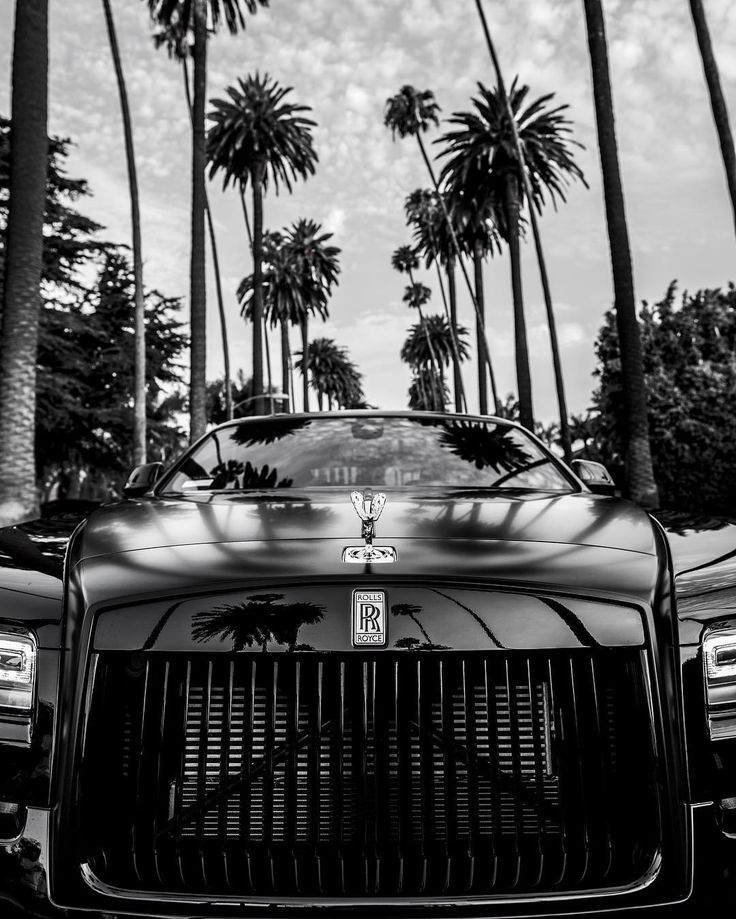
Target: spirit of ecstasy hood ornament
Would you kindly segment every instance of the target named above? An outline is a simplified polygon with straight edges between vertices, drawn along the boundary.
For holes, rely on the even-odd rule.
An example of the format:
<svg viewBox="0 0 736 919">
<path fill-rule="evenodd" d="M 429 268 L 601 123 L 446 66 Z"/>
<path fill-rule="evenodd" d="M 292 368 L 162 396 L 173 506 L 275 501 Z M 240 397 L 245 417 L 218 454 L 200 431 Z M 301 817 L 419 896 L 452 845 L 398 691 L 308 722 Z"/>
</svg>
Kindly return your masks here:
<svg viewBox="0 0 736 919">
<path fill-rule="evenodd" d="M 361 535 L 364 540 L 364 546 L 349 546 L 343 550 L 342 561 L 352 563 L 388 563 L 396 561 L 397 557 L 396 549 L 389 546 L 374 546 L 375 524 L 382 512 L 386 502 L 386 495 L 379 492 L 373 493 L 370 488 L 362 492 L 356 491 L 351 492 L 350 499 L 362 523 Z"/>
</svg>

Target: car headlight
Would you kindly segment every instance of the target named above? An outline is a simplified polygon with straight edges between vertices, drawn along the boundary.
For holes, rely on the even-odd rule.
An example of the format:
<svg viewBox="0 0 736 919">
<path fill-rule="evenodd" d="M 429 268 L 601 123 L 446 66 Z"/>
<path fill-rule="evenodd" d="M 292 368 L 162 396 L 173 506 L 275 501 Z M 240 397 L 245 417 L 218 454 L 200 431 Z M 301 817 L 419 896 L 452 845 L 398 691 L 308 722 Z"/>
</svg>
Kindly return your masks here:
<svg viewBox="0 0 736 919">
<path fill-rule="evenodd" d="M 708 722 L 711 740 L 719 740 L 736 738 L 736 624 L 730 623 L 707 631 L 703 640 L 702 650 Z"/>
<path fill-rule="evenodd" d="M 28 633 L 0 631 L 0 712 L 29 717 L 33 708 L 36 671 L 36 645 L 34 640 Z"/>
</svg>

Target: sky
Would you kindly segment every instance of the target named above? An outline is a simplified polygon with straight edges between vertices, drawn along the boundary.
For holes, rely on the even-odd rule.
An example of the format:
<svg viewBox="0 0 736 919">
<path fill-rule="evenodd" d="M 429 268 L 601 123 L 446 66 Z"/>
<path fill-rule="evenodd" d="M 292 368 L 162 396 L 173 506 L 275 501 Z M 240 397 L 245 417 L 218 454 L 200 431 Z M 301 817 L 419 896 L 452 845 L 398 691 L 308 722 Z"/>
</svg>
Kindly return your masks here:
<svg viewBox="0 0 736 919">
<path fill-rule="evenodd" d="M 222 97 L 227 86 L 251 72 L 267 72 L 292 91 L 293 101 L 311 106 L 319 161 L 316 174 L 278 197 L 269 192 L 265 202 L 265 228 L 278 229 L 303 216 L 320 221 L 342 251 L 340 283 L 331 300 L 329 321 L 311 324 L 312 334 L 330 336 L 346 348 L 363 373 L 367 400 L 385 409 L 406 407 L 410 373 L 398 358 L 401 345 L 415 317 L 401 301 L 405 279 L 390 268 L 391 251 L 410 240 L 402 211 L 406 195 L 429 182 L 415 140 L 394 141 L 382 122 L 385 101 L 406 83 L 433 91 L 445 117 L 468 108 L 478 82 L 494 83 L 473 0 L 273 0 L 248 20 L 246 32 L 234 37 L 223 31 L 209 42 L 208 98 Z M 604 0 L 620 151 L 638 300 L 657 301 L 675 278 L 681 290 L 723 286 L 736 279 L 733 220 L 687 0 Z M 485 9 L 508 82 L 517 73 L 534 97 L 553 91 L 556 102 L 568 104 L 576 139 L 586 147 L 575 155 L 590 187 L 570 186 L 567 203 L 546 211 L 539 225 L 547 255 L 570 411 L 585 413 L 594 387 L 594 341 L 612 293 L 582 0 L 486 0 Z M 141 200 L 145 284 L 171 296 L 188 297 L 190 169 L 190 135 L 180 67 L 154 48 L 144 0 L 112 0 L 132 111 Z M 50 3 L 50 131 L 74 140 L 68 174 L 87 179 L 93 193 L 81 209 L 106 227 L 104 237 L 124 244 L 130 241 L 130 209 L 120 112 L 101 3 L 96 0 L 56 0 Z M 238 196 L 215 181 L 209 188 L 222 269 L 233 367 L 251 372 L 251 341 L 234 296 L 237 284 L 252 268 Z M 555 419 L 556 401 L 548 334 L 533 247 L 526 245 L 523 273 L 536 416 L 546 422 Z M 485 268 L 488 338 L 501 395 L 515 391 L 509 261 L 505 254 L 491 260 Z M 736 5 L 730 0 L 704 0 L 727 102 L 736 118 Z M 10 113 L 13 2 L 0 0 L 0 112 Z M 223 366 L 213 278 L 208 279 L 208 378 L 221 376 Z M 434 290 L 429 312 L 443 310 L 435 275 L 421 271 L 418 279 Z M 472 304 L 458 285 L 460 322 L 473 329 Z M 464 370 L 470 409 L 477 408 L 474 364 Z M 272 360 L 278 377 L 278 340 L 273 336 Z"/>
</svg>

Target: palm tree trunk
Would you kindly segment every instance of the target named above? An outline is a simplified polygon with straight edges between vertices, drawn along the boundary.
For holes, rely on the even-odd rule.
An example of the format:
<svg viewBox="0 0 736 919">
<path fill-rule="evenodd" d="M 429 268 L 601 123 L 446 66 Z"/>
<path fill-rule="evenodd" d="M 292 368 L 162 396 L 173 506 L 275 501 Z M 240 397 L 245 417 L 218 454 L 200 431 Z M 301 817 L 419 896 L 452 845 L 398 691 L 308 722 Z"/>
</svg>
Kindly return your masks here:
<svg viewBox="0 0 736 919">
<path fill-rule="evenodd" d="M 253 242 L 253 235 L 251 229 L 244 192 L 241 187 L 240 196 L 245 226 L 250 250 L 252 256 Z"/>
<path fill-rule="evenodd" d="M 134 319 L 133 464 L 138 465 L 146 462 L 146 370 L 145 317 L 139 196 L 132 127 L 127 92 L 110 0 L 102 0 L 110 48 L 116 77 L 122 115 L 131 209 L 132 242 L 134 285 Z"/>
<path fill-rule="evenodd" d="M 482 415 L 488 414 L 487 380 L 486 371 L 487 360 L 485 350 L 485 311 L 482 266 L 482 245 L 476 241 L 473 254 L 475 281 L 475 298 L 478 305 L 478 313 L 476 319 L 476 327 L 478 362 L 478 382 L 479 410 Z"/>
<path fill-rule="evenodd" d="M 288 325 L 284 320 L 280 322 L 281 339 L 282 383 L 282 390 L 286 398 L 283 404 L 283 409 L 286 413 L 290 411 L 290 350 L 289 344 Z"/>
<path fill-rule="evenodd" d="M 205 147 L 205 118 L 207 47 L 207 15 L 206 0 L 194 0 L 193 8 L 194 32 L 193 60 L 194 66 L 192 121 L 192 186 L 191 219 L 190 302 L 191 345 L 190 388 L 190 442 L 195 441 L 206 432 L 206 325 L 205 232 L 204 225 L 206 152 Z"/>
<path fill-rule="evenodd" d="M 457 336 L 457 307 L 454 260 L 450 260 L 446 266 L 449 307 L 449 320 L 452 334 L 454 355 L 453 376 L 455 403 L 456 412 L 467 411 L 467 404 L 465 398 Z"/>
<path fill-rule="evenodd" d="M 308 389 L 309 385 L 308 368 L 308 353 L 309 349 L 308 334 L 308 319 L 306 316 L 301 323 L 302 353 L 302 367 L 303 389 L 303 412 L 309 412 L 309 394 Z"/>
<path fill-rule="evenodd" d="M 269 415 L 274 413 L 273 386 L 273 382 L 271 366 L 270 345 L 267 327 L 265 321 L 262 326 L 264 339 L 264 347 L 266 362 L 268 393 L 267 399 Z"/>
<path fill-rule="evenodd" d="M 450 309 L 440 266 L 439 258 L 435 257 L 434 261 L 436 269 L 445 316 L 448 322 L 450 333 L 453 369 L 453 387 L 456 412 L 462 412 L 465 401 L 465 395 L 461 372 L 461 364 L 457 338 L 456 308 L 454 282 L 454 268 L 452 278 L 452 309 Z"/>
<path fill-rule="evenodd" d="M 430 360 L 434 376 L 437 377 L 441 376 L 440 367 L 433 344 L 430 337 L 427 324 L 421 307 L 417 306 L 420 322 L 425 335 L 430 356 Z M 442 406 L 437 410 L 441 411 L 445 411 L 444 401 L 441 396 L 438 403 Z"/>
<path fill-rule="evenodd" d="M 553 305 L 536 213 L 529 197 L 526 198 L 530 201 L 529 210 L 547 317 L 552 355 L 560 422 L 560 439 L 565 460 L 568 464 L 572 459 L 572 446 L 563 373 Z"/>
<path fill-rule="evenodd" d="M 224 380 L 226 411 L 226 420 L 232 420 L 233 413 L 232 389 L 228 337 L 218 253 L 212 217 L 207 198 L 205 198 L 205 213 L 207 221 L 214 272 L 223 351 L 224 369 Z"/>
<path fill-rule="evenodd" d="M 554 312 L 537 220 L 525 157 L 519 136 L 518 129 L 506 90 L 500 63 L 490 34 L 481 1 L 476 0 L 476 6 L 478 10 L 487 46 L 493 65 L 511 131 L 517 159 L 520 165 L 523 190 L 528 203 L 548 322 L 560 418 L 560 436 L 566 461 L 570 462 L 572 455 L 567 407 Z"/>
<path fill-rule="evenodd" d="M 205 213 L 212 257 L 222 342 L 224 369 L 224 383 L 227 420 L 232 420 L 233 414 L 232 387 L 228 336 L 218 252 L 213 221 L 209 204 L 207 192 L 205 186 Z M 182 60 L 182 70 L 188 113 L 192 123 L 193 115 L 187 61 L 185 56 Z"/>
<path fill-rule="evenodd" d="M 626 470 L 628 490 L 633 500 L 652 508 L 658 506 L 658 493 L 653 471 L 648 426 L 648 413 L 640 331 L 637 320 L 630 249 L 618 155 L 603 12 L 600 0 L 584 0 L 603 187 L 612 268 L 615 308 L 621 360 L 624 402 L 626 414 Z"/>
<path fill-rule="evenodd" d="M 253 381 L 254 407 L 255 414 L 262 414 L 264 410 L 263 403 L 263 340 L 262 336 L 263 318 L 263 286 L 262 269 L 263 247 L 263 175 L 266 164 L 260 164 L 252 180 L 253 200 L 253 277 L 254 281 L 253 298 Z"/>
<path fill-rule="evenodd" d="M 481 326 L 484 343 L 484 352 L 490 378 L 493 382 L 493 372 L 491 364 L 490 354 L 484 321 L 480 311 L 468 273 L 463 260 L 460 246 L 447 207 L 444 196 L 441 191 L 420 133 L 416 135 L 421 154 L 430 176 L 434 189 L 437 194 L 450 235 L 453 249 L 456 258 L 475 312 L 477 321 Z M 500 413 L 501 409 L 500 401 L 496 400 L 496 414 Z"/>
<path fill-rule="evenodd" d="M 295 384 L 293 363 L 291 359 L 291 349 L 289 343 L 289 368 L 290 394 L 290 408 L 292 413 L 296 413 L 296 405 Z"/>
<path fill-rule="evenodd" d="M 505 206 L 508 229 L 514 318 L 516 368 L 520 418 L 521 424 L 529 430 L 533 431 L 534 427 L 531 380 L 523 299 L 519 237 L 519 220 L 520 204 L 517 178 L 509 172 L 505 187 Z"/>
<path fill-rule="evenodd" d="M 41 300 L 40 286 L 43 262 L 43 237 L 48 157 L 47 122 L 48 94 L 48 0 L 17 0 L 12 64 L 11 155 L 9 182 L 9 204 L 0 343 L 0 526 L 38 516 L 35 458 L 36 366 Z"/>
<path fill-rule="evenodd" d="M 715 126 L 718 136 L 734 218 L 734 223 L 736 228 L 736 152 L 730 126 L 728 112 L 720 81 L 719 73 L 713 50 L 707 21 L 701 0 L 690 0 L 691 13 L 695 29 L 705 77 L 708 88 Z"/>
</svg>

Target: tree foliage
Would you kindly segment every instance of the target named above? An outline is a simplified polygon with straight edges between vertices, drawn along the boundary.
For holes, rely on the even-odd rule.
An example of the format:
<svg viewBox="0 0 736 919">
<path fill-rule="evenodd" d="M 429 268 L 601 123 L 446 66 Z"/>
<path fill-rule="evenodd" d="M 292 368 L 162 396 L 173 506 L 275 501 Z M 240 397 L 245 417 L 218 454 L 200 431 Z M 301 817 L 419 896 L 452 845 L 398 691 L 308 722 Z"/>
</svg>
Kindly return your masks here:
<svg viewBox="0 0 736 919">
<path fill-rule="evenodd" d="M 313 388 L 317 391 L 319 411 L 323 409 L 323 398 L 327 398 L 328 408 L 356 408 L 365 407 L 365 399 L 362 386 L 362 375 L 349 357 L 346 349 L 337 345 L 332 339 L 322 337 L 309 342 L 307 356 L 307 366 Z M 304 372 L 303 352 L 297 352 L 298 357 L 296 364 L 298 371 Z"/>
<path fill-rule="evenodd" d="M 703 290 L 691 295 L 685 291 L 678 305 L 674 281 L 661 301 L 651 306 L 645 303 L 639 317 L 644 357 L 644 371 L 649 403 L 649 428 L 655 477 L 659 485 L 662 507 L 692 511 L 736 512 L 736 415 L 732 409 L 736 403 L 736 288 Z M 625 409 L 618 338 L 613 311 L 608 312 L 596 343 L 598 388 L 594 394 L 596 440 L 600 456 L 614 471 L 622 468 Z"/>
<path fill-rule="evenodd" d="M 134 316 L 134 284 L 132 268 L 125 252 L 109 250 L 91 287 L 83 295 L 64 303 L 49 299 L 44 304 L 38 362 L 37 456 L 40 470 L 48 471 L 67 465 L 91 467 L 111 473 L 123 473 L 132 463 Z M 170 415 L 180 404 L 170 399 L 180 380 L 179 361 L 187 343 L 178 317 L 180 299 L 168 298 L 156 291 L 145 291 L 147 415 L 152 458 L 164 459 L 181 446 L 180 434 Z"/>
<path fill-rule="evenodd" d="M 134 284 L 126 250 L 98 238 L 102 227 L 79 211 L 76 205 L 91 193 L 85 180 L 68 176 L 66 166 L 71 141 L 51 136 L 44 227 L 42 302 L 38 357 L 36 430 L 36 457 L 40 480 L 75 477 L 82 469 L 88 477 L 119 479 L 131 462 L 132 429 Z M 148 405 L 149 449 L 153 458 L 163 458 L 181 446 L 176 416 L 184 410 L 184 400 L 178 392 L 179 371 L 178 362 L 187 343 L 178 320 L 179 300 L 150 290 L 146 294 Z M 0 117 L 0 281 L 1 285 L 8 202 L 9 121 Z"/>
</svg>

